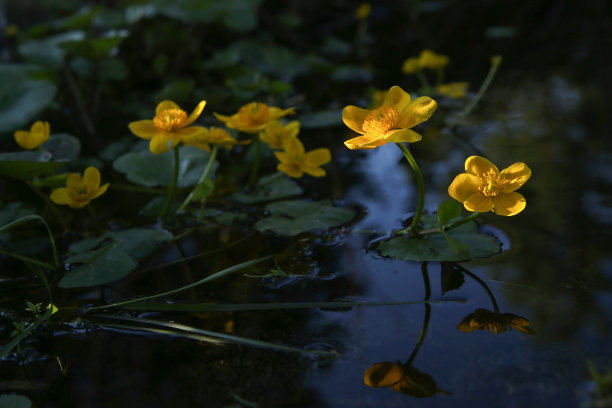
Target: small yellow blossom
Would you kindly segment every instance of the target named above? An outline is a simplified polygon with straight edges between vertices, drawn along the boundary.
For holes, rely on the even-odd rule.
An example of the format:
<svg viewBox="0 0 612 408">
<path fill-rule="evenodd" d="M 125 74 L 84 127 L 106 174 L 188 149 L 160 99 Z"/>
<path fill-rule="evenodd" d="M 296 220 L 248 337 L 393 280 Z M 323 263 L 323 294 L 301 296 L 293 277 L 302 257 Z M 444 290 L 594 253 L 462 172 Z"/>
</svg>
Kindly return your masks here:
<svg viewBox="0 0 612 408">
<path fill-rule="evenodd" d="M 99 171 L 94 167 L 90 166 L 85 171 L 83 177 L 76 173 L 70 173 L 66 181 L 66 187 L 55 189 L 50 196 L 51 200 L 57 204 L 66 205 L 76 209 L 84 207 L 92 200 L 102 195 L 107 189 L 110 183 L 100 186 L 101 177 Z"/>
<path fill-rule="evenodd" d="M 50 126 L 48 122 L 36 121 L 31 127 L 30 131 L 19 130 L 14 133 L 14 137 L 18 145 L 24 149 L 31 150 L 37 148 L 42 144 L 49 139 L 50 133 Z"/>
<path fill-rule="evenodd" d="M 420 59 L 417 57 L 412 57 L 405 60 L 402 65 L 402 72 L 406 74 L 413 74 L 421 70 L 423 67 L 421 64 Z"/>
<path fill-rule="evenodd" d="M 284 126 L 280 121 L 272 121 L 259 135 L 261 140 L 269 145 L 270 148 L 275 149 L 282 149 L 284 140 L 289 137 L 297 137 L 300 129 L 300 125 L 299 121 L 293 121 Z"/>
<path fill-rule="evenodd" d="M 495 312 L 484 309 L 477 309 L 475 312 L 468 315 L 458 324 L 457 329 L 463 332 L 472 332 L 475 330 L 481 330 L 491 332 L 496 334 L 510 330 L 513 328 L 523 333 L 531 334 L 535 332 L 529 327 L 530 322 L 523 317 L 509 313 L 505 313 Z"/>
<path fill-rule="evenodd" d="M 188 140 L 192 142 L 206 142 L 208 136 L 208 132 L 206 128 L 199 126 L 190 126 L 200 115 L 205 107 L 206 101 L 201 101 L 189 116 L 175 102 L 166 100 L 159 103 L 156 108 L 156 114 L 153 120 L 142 120 L 130 123 L 129 128 L 136 136 L 150 141 L 150 149 L 152 153 L 157 154 L 169 151 L 179 143 Z"/>
<path fill-rule="evenodd" d="M 250 140 L 244 141 L 239 141 L 232 137 L 230 133 L 226 130 L 222 128 L 210 127 L 208 130 L 208 137 L 206 142 L 200 142 L 196 140 L 191 141 L 188 137 L 183 141 L 187 145 L 193 145 L 201 149 L 211 152 L 210 144 L 217 144 L 227 149 L 232 149 L 235 145 L 244 144 L 248 144 L 252 142 Z"/>
<path fill-rule="evenodd" d="M 419 62 L 421 67 L 425 67 L 431 69 L 436 69 L 445 67 L 449 62 L 449 57 L 445 55 L 440 54 L 436 54 L 436 53 L 430 50 L 426 49 L 421 52 L 419 57 Z"/>
<path fill-rule="evenodd" d="M 477 212 L 494 211 L 497 215 L 512 216 L 522 212 L 526 205 L 526 200 L 520 193 L 514 192 L 520 187 L 531 177 L 531 169 L 524 163 L 520 162 L 514 164 L 500 172 L 496 166 L 485 158 L 478 156 L 470 156 L 465 163 L 465 173 L 457 175 L 449 187 L 448 192 L 451 197 L 462 203 L 468 211 Z"/>
<path fill-rule="evenodd" d="M 469 84 L 468 82 L 456 82 L 452 83 L 443 84 L 439 85 L 437 89 L 438 94 L 446 96 L 450 98 L 462 98 L 466 97 Z"/>
<path fill-rule="evenodd" d="M 304 172 L 315 177 L 323 177 L 327 173 L 319 166 L 321 166 L 331 161 L 331 154 L 328 148 L 318 148 L 306 153 L 303 145 L 297 137 L 288 137 L 283 141 L 283 152 L 273 152 L 280 162 L 277 167 L 278 170 L 283 172 L 294 178 L 301 178 Z"/>
<path fill-rule="evenodd" d="M 236 114 L 230 116 L 226 116 L 214 113 L 218 120 L 224 122 L 227 127 L 231 129 L 235 129 L 247 133 L 256 133 L 262 130 L 273 121 L 290 114 L 295 114 L 294 108 L 282 110 L 276 107 L 269 107 L 266 103 L 252 102 L 242 106 Z"/>
<path fill-rule="evenodd" d="M 360 4 L 360 6 L 356 9 L 355 14 L 356 17 L 361 20 L 365 19 L 370 15 L 371 11 L 371 7 L 370 3 L 366 2 L 364 2 Z"/>
<path fill-rule="evenodd" d="M 344 108 L 342 113 L 343 121 L 349 128 L 362 135 L 344 142 L 349 149 L 372 149 L 390 142 L 394 143 L 407 142 L 411 143 L 421 140 L 421 135 L 409 129 L 427 120 L 433 114 L 437 107 L 437 103 L 429 97 L 422 97 L 412 100 L 409 94 L 404 91 L 398 86 L 393 86 L 386 95 L 381 106 L 371 110 L 364 109 L 351 105 Z"/>
</svg>

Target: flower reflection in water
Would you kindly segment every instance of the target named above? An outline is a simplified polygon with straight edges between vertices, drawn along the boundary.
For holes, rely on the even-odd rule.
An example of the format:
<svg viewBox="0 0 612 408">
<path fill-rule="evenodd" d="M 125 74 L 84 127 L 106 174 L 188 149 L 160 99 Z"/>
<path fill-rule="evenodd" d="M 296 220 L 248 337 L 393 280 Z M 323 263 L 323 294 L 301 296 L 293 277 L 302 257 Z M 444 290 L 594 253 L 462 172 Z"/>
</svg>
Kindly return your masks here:
<svg viewBox="0 0 612 408">
<path fill-rule="evenodd" d="M 509 313 L 501 313 L 498 311 L 491 311 L 484 309 L 477 309 L 475 312 L 468 315 L 458 324 L 457 329 L 463 332 L 471 332 L 475 330 L 481 330 L 495 333 L 496 334 L 510 330 L 513 328 L 523 333 L 532 334 L 535 332 L 529 327 L 530 321 L 520 316 Z"/>
</svg>

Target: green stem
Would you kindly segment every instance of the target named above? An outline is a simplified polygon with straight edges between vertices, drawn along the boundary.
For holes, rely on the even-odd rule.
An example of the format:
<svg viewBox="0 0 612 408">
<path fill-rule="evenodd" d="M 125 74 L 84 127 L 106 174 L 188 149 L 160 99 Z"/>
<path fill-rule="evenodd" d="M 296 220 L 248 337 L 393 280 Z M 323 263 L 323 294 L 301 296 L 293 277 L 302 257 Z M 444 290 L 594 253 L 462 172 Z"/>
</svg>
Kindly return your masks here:
<svg viewBox="0 0 612 408">
<path fill-rule="evenodd" d="M 2 249 L 0 249 L 0 254 L 2 254 L 8 256 L 13 257 L 22 261 L 43 267 L 43 268 L 52 270 L 56 268 L 51 264 L 28 257 L 9 251 Z"/>
<path fill-rule="evenodd" d="M 420 71 L 417 71 L 417 75 L 422 85 L 424 94 L 430 94 L 432 89 L 430 84 L 422 70 L 418 70 Z"/>
<path fill-rule="evenodd" d="M 26 266 L 30 269 L 41 279 L 49 297 L 49 302 L 51 303 L 53 302 L 53 298 L 51 290 L 46 276 L 44 272 L 45 271 L 40 270 L 36 265 L 32 264 L 29 262 L 24 262 Z"/>
<path fill-rule="evenodd" d="M 437 69 L 437 76 L 436 85 L 439 86 L 443 83 L 444 77 L 444 67 L 441 67 Z"/>
<path fill-rule="evenodd" d="M 218 144 L 214 143 L 207 165 L 202 175 L 198 181 L 194 189 L 187 197 L 176 212 L 177 214 L 184 210 L 187 205 L 191 202 L 194 196 L 194 192 L 197 187 L 207 179 L 213 166 L 214 161 L 215 161 L 218 150 Z"/>
<path fill-rule="evenodd" d="M 258 134 L 254 137 L 255 149 L 256 149 L 255 160 L 253 164 L 252 171 L 248 183 L 248 187 L 253 187 L 257 179 L 257 176 L 259 169 L 261 157 L 261 142 Z"/>
<path fill-rule="evenodd" d="M 35 329 L 48 320 L 52 316 L 55 311 L 52 305 L 49 305 L 46 310 L 43 314 L 38 316 L 34 322 L 29 325 L 0 350 L 0 359 L 4 358 L 7 355 L 25 338 L 31 334 Z"/>
<path fill-rule="evenodd" d="M 448 231 L 452 229 L 456 228 L 469 222 L 475 219 L 480 215 L 483 214 L 480 212 L 475 212 L 470 215 L 459 220 L 449 225 L 445 225 L 444 227 L 444 231 Z"/>
<path fill-rule="evenodd" d="M 173 179 L 168 192 L 168 197 L 165 203 L 159 218 L 165 218 L 173 198 L 177 183 L 178 179 L 179 167 L 179 146 L 177 145 L 174 149 L 174 172 Z"/>
<path fill-rule="evenodd" d="M 92 218 L 94 224 L 94 228 L 97 228 L 98 223 L 98 219 L 96 214 L 91 203 L 91 201 L 87 206 L 87 208 Z"/>
<path fill-rule="evenodd" d="M 476 96 L 465 108 L 456 118 L 447 125 L 450 129 L 457 125 L 472 111 L 483 96 L 491 83 L 501 63 L 501 57 L 493 57 L 491 63 L 491 67 Z"/>
<path fill-rule="evenodd" d="M 56 244 L 52 234 L 49 226 L 45 220 L 40 216 L 36 214 L 32 214 L 20 218 L 10 223 L 0 227 L 0 232 L 7 230 L 32 220 L 38 220 L 42 222 L 45 227 L 47 231 L 52 248 L 54 259 L 54 263 L 55 267 L 49 264 L 6 251 L 2 251 L 8 255 L 37 264 L 46 268 L 58 270 L 59 268 L 59 261 L 58 257 Z"/>
<path fill-rule="evenodd" d="M 409 163 L 415 174 L 417 182 L 418 190 L 418 194 L 419 194 L 417 207 L 415 215 L 409 227 L 404 230 L 414 232 L 418 228 L 419 222 L 423 212 L 425 197 L 425 191 L 424 180 L 421 172 L 414 158 L 406 146 L 402 143 L 395 143 L 402 151 L 405 157 Z"/>
<path fill-rule="evenodd" d="M 65 226 L 67 225 L 64 222 L 65 217 L 63 217 L 61 213 L 58 209 L 56 204 L 51 201 L 48 195 L 42 192 L 40 188 L 35 185 L 30 181 L 26 181 L 26 183 L 43 201 L 52 212 L 54 217 L 58 220 Z"/>
<path fill-rule="evenodd" d="M 153 295 L 107 305 L 89 308 L 84 311 L 88 311 L 112 308 L 134 303 L 145 301 L 175 294 L 200 285 L 225 276 L 241 270 L 271 258 L 273 257 L 270 255 L 241 263 L 222 270 L 207 277 L 195 282 L 176 289 Z"/>
<path fill-rule="evenodd" d="M 499 314 L 499 308 L 495 298 L 492 292 L 484 281 L 473 273 L 458 264 L 456 264 L 456 265 L 461 271 L 469 276 L 482 286 L 484 288 L 490 299 L 495 312 Z"/>
<path fill-rule="evenodd" d="M 425 302 L 425 313 L 423 325 L 416 345 L 413 351 L 405 365 L 408 366 L 412 365 L 413 362 L 425 338 L 427 332 L 430 319 L 431 311 L 431 304 Z M 427 262 L 423 262 L 421 267 L 423 279 L 425 287 L 425 297 L 424 301 L 428 302 L 431 295 L 431 287 L 429 277 L 428 275 Z"/>
</svg>

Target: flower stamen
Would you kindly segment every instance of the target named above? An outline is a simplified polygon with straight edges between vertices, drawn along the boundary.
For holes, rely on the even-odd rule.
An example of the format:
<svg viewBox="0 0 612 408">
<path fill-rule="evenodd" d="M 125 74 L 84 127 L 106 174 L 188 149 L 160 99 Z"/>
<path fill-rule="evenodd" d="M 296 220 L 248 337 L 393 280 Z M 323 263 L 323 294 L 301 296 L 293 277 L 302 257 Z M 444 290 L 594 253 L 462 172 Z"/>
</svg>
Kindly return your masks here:
<svg viewBox="0 0 612 408">
<path fill-rule="evenodd" d="M 161 131 L 170 132 L 183 128 L 186 124 L 188 117 L 187 113 L 181 109 L 175 108 L 173 109 L 167 109 L 160 112 L 154 117 L 153 122 L 154 126 Z"/>
<path fill-rule="evenodd" d="M 371 111 L 366 117 L 363 122 L 362 129 L 365 134 L 375 134 L 380 135 L 385 134 L 396 126 L 399 117 L 399 113 L 397 109 L 391 106 L 383 105 Z"/>
</svg>

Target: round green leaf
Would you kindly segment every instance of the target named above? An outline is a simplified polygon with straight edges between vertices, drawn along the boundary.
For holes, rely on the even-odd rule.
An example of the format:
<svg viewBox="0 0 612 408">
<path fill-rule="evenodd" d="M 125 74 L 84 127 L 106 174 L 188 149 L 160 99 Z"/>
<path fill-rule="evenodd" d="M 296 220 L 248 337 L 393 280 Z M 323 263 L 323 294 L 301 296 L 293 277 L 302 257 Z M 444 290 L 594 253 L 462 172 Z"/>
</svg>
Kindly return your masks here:
<svg viewBox="0 0 612 408">
<path fill-rule="evenodd" d="M 117 249 L 114 243 L 101 249 L 76 256 L 71 259 L 74 263 L 75 261 L 84 262 L 84 264 L 70 271 L 59 281 L 58 285 L 63 288 L 71 288 L 97 286 L 118 280 L 128 275 L 130 271 L 136 268 L 137 262 L 124 252 Z"/>
<path fill-rule="evenodd" d="M 54 134 L 41 146 L 44 150 L 51 153 L 51 156 L 54 161 L 70 161 L 77 158 L 81 149 L 81 142 L 75 137 L 68 134 Z"/>
<path fill-rule="evenodd" d="M 288 179 L 281 174 L 278 173 L 260 178 L 257 183 L 254 190 L 248 193 L 240 192 L 235 193 L 231 196 L 236 202 L 243 203 L 254 203 L 280 199 L 301 194 L 302 190 L 296 183 Z"/>
<path fill-rule="evenodd" d="M 42 152 L 25 151 L 21 152 L 0 153 L 0 175 L 4 175 L 22 180 L 30 180 L 39 175 L 51 172 L 58 167 L 63 165 L 63 162 L 49 161 L 50 155 L 48 152 Z"/>
</svg>

